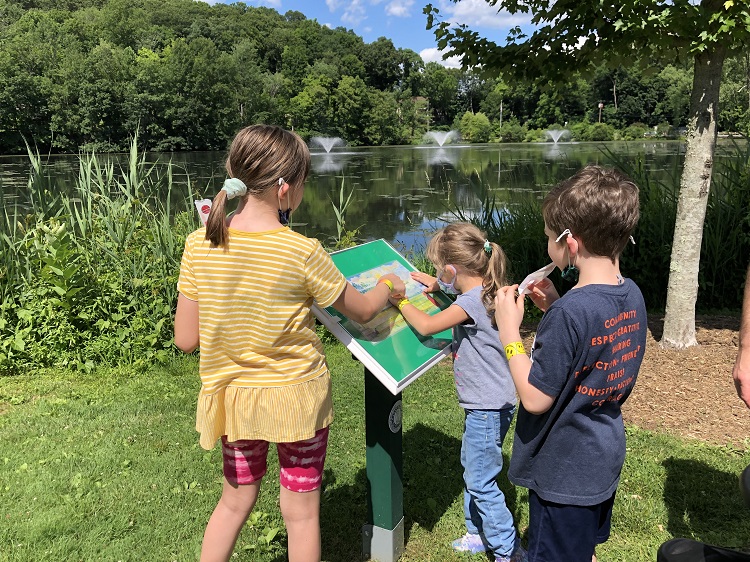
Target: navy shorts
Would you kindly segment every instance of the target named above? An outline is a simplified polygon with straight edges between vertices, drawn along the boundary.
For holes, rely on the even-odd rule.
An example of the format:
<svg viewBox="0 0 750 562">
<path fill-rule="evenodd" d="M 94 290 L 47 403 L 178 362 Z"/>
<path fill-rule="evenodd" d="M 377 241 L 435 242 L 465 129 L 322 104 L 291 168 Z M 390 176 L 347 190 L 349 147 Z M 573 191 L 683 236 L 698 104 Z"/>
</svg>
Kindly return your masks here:
<svg viewBox="0 0 750 562">
<path fill-rule="evenodd" d="M 543 500 L 533 491 L 529 489 L 529 499 L 528 562 L 591 562 L 596 545 L 604 542 L 610 537 L 611 518 L 615 495 L 601 503 L 593 506 L 579 506 L 553 503 Z"/>
</svg>

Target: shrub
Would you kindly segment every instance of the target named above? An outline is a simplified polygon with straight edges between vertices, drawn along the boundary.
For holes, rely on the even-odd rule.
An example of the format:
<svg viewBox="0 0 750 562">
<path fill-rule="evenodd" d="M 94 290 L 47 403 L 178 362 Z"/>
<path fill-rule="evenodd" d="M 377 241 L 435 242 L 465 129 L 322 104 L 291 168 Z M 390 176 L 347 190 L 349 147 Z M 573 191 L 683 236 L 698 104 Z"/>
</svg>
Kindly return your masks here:
<svg viewBox="0 0 750 562">
<path fill-rule="evenodd" d="M 614 127 L 606 123 L 596 123 L 591 125 L 588 132 L 588 138 L 584 140 L 595 141 L 610 141 L 615 139 L 615 131 Z"/>
<path fill-rule="evenodd" d="M 662 122 L 657 125 L 656 130 L 656 134 L 658 137 L 671 138 L 677 138 L 677 132 L 675 128 L 670 124 L 666 122 Z"/>
<path fill-rule="evenodd" d="M 29 154 L 32 170 L 26 193 L 25 207 L 8 205 L 0 226 L 3 243 L 0 248 L 0 373 L 12 373 L 31 367 L 68 367 L 88 369 L 99 363 L 127 363 L 144 368 L 155 362 L 165 362 L 172 354 L 172 317 L 180 259 L 186 234 L 197 226 L 193 213 L 182 213 L 171 219 L 171 164 L 164 174 L 138 154 L 134 138 L 127 167 L 115 173 L 112 165 L 100 162 L 94 154 L 82 155 L 75 189 L 52 185 L 47 180 L 38 154 Z"/>
<path fill-rule="evenodd" d="M 570 132 L 571 140 L 576 141 L 583 141 L 588 140 L 589 136 L 589 131 L 591 124 L 585 121 L 583 122 L 571 124 L 568 128 Z"/>
<path fill-rule="evenodd" d="M 641 123 L 634 123 L 627 127 L 622 133 L 622 140 L 638 140 L 643 138 L 649 130 L 649 127 Z"/>
<path fill-rule="evenodd" d="M 519 123 L 517 119 L 512 119 L 507 121 L 499 128 L 498 135 L 501 142 L 508 143 L 516 143 L 524 141 L 526 134 L 526 128 Z"/>
<path fill-rule="evenodd" d="M 545 130 L 541 129 L 529 129 L 524 139 L 524 142 L 546 142 L 550 140 Z"/>
<path fill-rule="evenodd" d="M 462 117 L 460 121 L 460 132 L 463 138 L 473 143 L 484 143 L 490 140 L 492 129 L 490 122 L 486 115 L 480 112 L 474 113 L 467 111 Z"/>
</svg>

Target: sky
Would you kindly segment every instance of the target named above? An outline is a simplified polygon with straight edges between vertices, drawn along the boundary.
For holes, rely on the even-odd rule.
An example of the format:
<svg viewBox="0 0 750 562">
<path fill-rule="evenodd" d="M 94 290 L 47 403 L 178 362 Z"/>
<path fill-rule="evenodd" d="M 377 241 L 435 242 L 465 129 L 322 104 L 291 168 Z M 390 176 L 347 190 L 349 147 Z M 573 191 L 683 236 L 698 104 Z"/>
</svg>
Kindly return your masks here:
<svg viewBox="0 0 750 562">
<path fill-rule="evenodd" d="M 465 24 L 482 36 L 502 44 L 510 28 L 517 25 L 528 27 L 530 16 L 523 14 L 512 15 L 491 6 L 484 0 L 462 0 L 457 3 L 447 0 L 241 0 L 249 6 L 263 6 L 272 8 L 282 14 L 290 10 L 299 11 L 309 19 L 315 19 L 322 25 L 351 29 L 368 44 L 382 37 L 390 38 L 396 48 L 410 49 L 420 54 L 425 62 L 437 62 L 450 67 L 461 66 L 457 58 L 443 60 L 432 31 L 426 29 L 427 16 L 423 12 L 424 6 L 430 3 L 440 10 L 442 20 Z M 207 0 L 211 5 L 219 1 L 229 3 L 234 0 Z"/>
</svg>

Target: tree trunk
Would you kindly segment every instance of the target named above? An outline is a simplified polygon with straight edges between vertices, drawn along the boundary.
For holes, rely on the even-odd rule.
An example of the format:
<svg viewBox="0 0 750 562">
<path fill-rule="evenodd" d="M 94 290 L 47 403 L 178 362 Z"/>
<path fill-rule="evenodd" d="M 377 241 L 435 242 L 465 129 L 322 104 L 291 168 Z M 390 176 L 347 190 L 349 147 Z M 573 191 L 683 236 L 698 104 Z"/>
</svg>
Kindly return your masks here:
<svg viewBox="0 0 750 562">
<path fill-rule="evenodd" d="M 695 334 L 695 310 L 698 288 L 698 278 L 703 229 L 710 186 L 717 132 L 718 103 L 722 69 L 726 53 L 723 46 L 696 54 L 694 66 L 694 78 L 690 106 L 690 115 L 687 131 L 687 143 L 683 170 L 681 178 L 671 259 L 663 335 L 660 345 L 667 348 L 684 348 L 697 345 Z"/>
</svg>

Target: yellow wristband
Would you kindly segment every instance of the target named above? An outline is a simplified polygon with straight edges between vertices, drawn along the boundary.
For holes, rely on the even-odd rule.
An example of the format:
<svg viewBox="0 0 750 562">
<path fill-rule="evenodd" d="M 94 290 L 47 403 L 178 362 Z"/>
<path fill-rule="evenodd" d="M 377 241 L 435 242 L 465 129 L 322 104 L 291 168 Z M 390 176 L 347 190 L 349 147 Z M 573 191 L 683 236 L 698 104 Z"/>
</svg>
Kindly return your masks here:
<svg viewBox="0 0 750 562">
<path fill-rule="evenodd" d="M 390 289 L 388 290 L 392 292 L 394 288 L 393 282 L 388 279 L 381 279 L 376 283 L 383 283 Z"/>
<path fill-rule="evenodd" d="M 505 351 L 506 357 L 509 361 L 513 356 L 526 353 L 525 349 L 521 341 L 517 341 L 509 344 L 504 347 Z"/>
<path fill-rule="evenodd" d="M 401 311 L 405 305 L 410 304 L 410 302 L 408 298 L 403 298 L 396 305 L 399 311 Z"/>
</svg>

